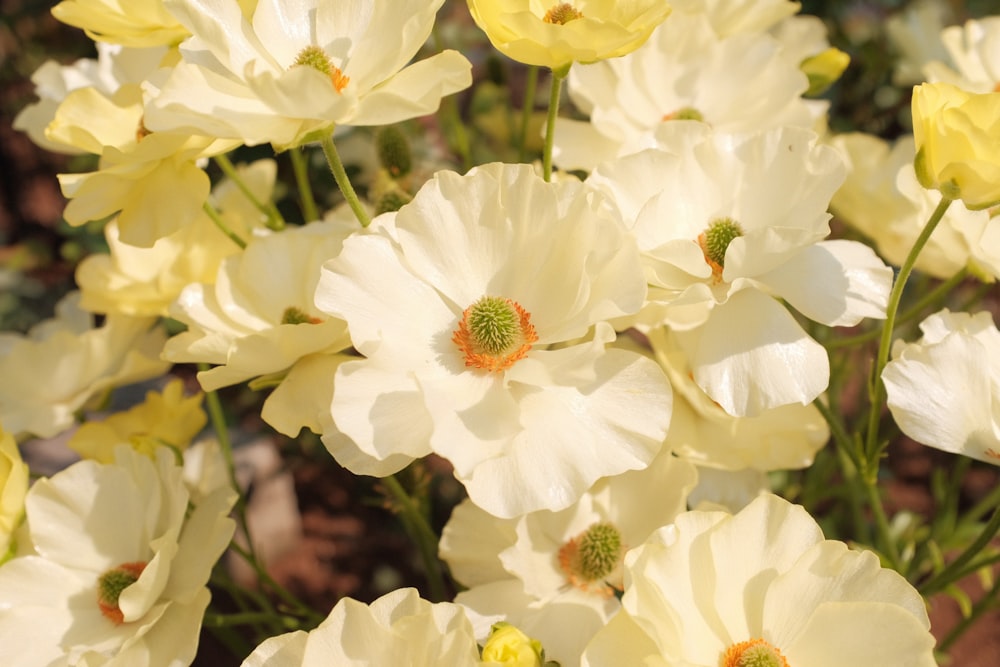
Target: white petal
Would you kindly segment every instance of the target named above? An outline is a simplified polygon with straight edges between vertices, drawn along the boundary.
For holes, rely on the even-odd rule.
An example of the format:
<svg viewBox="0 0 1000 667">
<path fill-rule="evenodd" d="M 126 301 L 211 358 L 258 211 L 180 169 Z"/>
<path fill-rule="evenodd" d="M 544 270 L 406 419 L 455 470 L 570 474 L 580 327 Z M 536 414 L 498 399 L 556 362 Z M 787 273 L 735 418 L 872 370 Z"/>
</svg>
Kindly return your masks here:
<svg viewBox="0 0 1000 667">
<path fill-rule="evenodd" d="M 893 277 L 892 269 L 884 264 L 869 247 L 857 242 L 837 240 L 818 243 L 804 249 L 775 270 L 755 278 L 810 319 L 831 326 L 854 326 L 866 317 L 884 319 Z"/>
<path fill-rule="evenodd" d="M 825 390 L 829 382 L 829 363 L 826 350 L 807 335 L 789 313 L 774 299 L 751 288 L 736 292 L 726 303 L 715 307 L 706 323 L 700 329 L 678 333 L 678 338 L 687 350 L 696 383 L 731 415 L 742 417 L 758 415 L 764 410 L 792 403 L 808 404 Z"/>
</svg>

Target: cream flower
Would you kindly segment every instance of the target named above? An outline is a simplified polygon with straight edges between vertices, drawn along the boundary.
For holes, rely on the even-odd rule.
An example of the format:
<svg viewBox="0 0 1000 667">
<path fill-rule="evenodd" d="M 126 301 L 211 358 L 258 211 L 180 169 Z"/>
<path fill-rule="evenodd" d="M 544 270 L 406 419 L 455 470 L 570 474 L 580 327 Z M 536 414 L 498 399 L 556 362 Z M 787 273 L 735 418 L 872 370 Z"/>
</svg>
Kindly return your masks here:
<svg viewBox="0 0 1000 667">
<path fill-rule="evenodd" d="M 0 425 L 0 565 L 15 551 L 14 534 L 20 525 L 24 515 L 24 502 L 28 489 L 29 469 L 22 459 L 16 442 L 11 434 L 6 432 Z"/>
<path fill-rule="evenodd" d="M 138 84 L 157 69 L 167 53 L 165 48 L 131 49 L 99 42 L 96 46 L 98 59 L 82 58 L 70 65 L 61 65 L 54 61 L 46 61 L 32 75 L 31 79 L 35 86 L 35 93 L 40 99 L 22 109 L 14 119 L 14 128 L 26 132 L 35 144 L 51 151 L 70 154 L 78 154 L 87 152 L 83 146 L 50 139 L 47 135 L 47 129 L 62 102 L 71 91 L 91 87 L 108 96 L 113 95 L 124 83 Z"/>
<path fill-rule="evenodd" d="M 755 417 L 735 417 L 727 413 L 696 385 L 692 378 L 689 364 L 671 332 L 663 327 L 649 331 L 649 339 L 655 358 L 670 378 L 675 397 L 674 412 L 666 443 L 675 454 L 700 466 L 731 470 L 750 469 L 761 472 L 786 469 L 802 469 L 812 464 L 816 452 L 826 444 L 830 435 L 827 423 L 814 405 L 791 404 L 767 410 Z"/>
<path fill-rule="evenodd" d="M 824 540 L 818 524 L 804 510 L 774 495 L 761 496 L 737 514 L 693 511 L 678 516 L 673 525 L 659 530 L 648 542 L 628 554 L 623 610 L 589 645 L 582 664 L 591 667 L 649 664 L 695 667 L 739 667 L 744 665 L 835 667 L 850 664 L 885 667 L 934 667 L 933 642 L 925 605 L 917 591 L 896 571 L 881 568 L 875 553 L 850 551 L 842 542 Z"/>
<path fill-rule="evenodd" d="M 158 360 L 166 338 L 161 328 L 153 328 L 153 319 L 109 315 L 101 327 L 94 329 L 91 315 L 78 308 L 79 293 L 73 293 L 57 305 L 57 317 L 40 323 L 26 336 L 0 332 L 0 375 L 4 380 L 0 385 L 0 422 L 13 434 L 29 433 L 42 437 L 50 437 L 71 426 L 74 412 L 85 406 L 89 399 L 115 387 L 156 377 L 166 372 L 171 364 Z"/>
<path fill-rule="evenodd" d="M 454 599 L 467 608 L 480 640 L 485 637 L 493 623 L 505 619 L 542 643 L 547 657 L 565 666 L 578 664 L 585 644 L 621 607 L 614 594 L 622 588 L 622 559 L 627 550 L 644 542 L 655 529 L 668 524 L 686 507 L 687 494 L 697 482 L 694 466 L 663 451 L 647 469 L 601 479 L 572 506 L 559 512 L 539 511 L 514 519 L 496 519 L 467 500 L 457 506 L 443 531 L 439 552 L 457 581 L 470 588 Z"/>
<path fill-rule="evenodd" d="M 977 20 L 969 20 L 962 26 L 951 26 L 941 31 L 940 39 L 950 56 L 949 62 L 954 63 L 954 69 L 944 62 L 935 60 L 926 64 L 923 69 L 928 81 L 950 83 L 969 92 L 980 93 L 1000 92 L 1000 16 L 992 16 Z"/>
<path fill-rule="evenodd" d="M 800 59 L 787 57 L 782 42 L 762 32 L 720 37 L 712 28 L 709 15 L 678 13 L 657 29 L 644 47 L 622 58 L 571 69 L 568 79 L 568 93 L 576 105 L 591 117 L 589 122 L 558 118 L 555 136 L 555 161 L 563 168 L 591 169 L 601 162 L 652 145 L 654 132 L 661 124 L 678 119 L 701 120 L 724 132 L 747 132 L 786 125 L 811 126 L 815 118 L 801 97 L 810 84 L 799 66 Z"/>
<path fill-rule="evenodd" d="M 902 264 L 940 200 L 940 194 L 919 186 L 912 166 L 915 153 L 913 138 L 905 137 L 891 145 L 881 138 L 861 133 L 850 133 L 834 137 L 830 143 L 841 150 L 848 163 L 848 178 L 831 200 L 831 208 L 837 216 L 873 240 L 880 254 L 896 267 Z M 963 206 L 954 205 L 949 208 L 917 258 L 915 269 L 941 279 L 949 278 L 965 266 L 980 276 L 1000 277 L 1000 248 L 995 239 L 1000 238 L 1000 218 L 992 217 L 989 211 L 972 211 Z"/>
<path fill-rule="evenodd" d="M 917 153 L 914 164 L 918 180 L 924 187 L 941 191 L 942 195 L 951 199 L 961 199 L 969 209 L 985 209 L 1000 204 L 1000 92 L 981 94 L 969 93 L 948 83 L 922 84 L 914 88 L 912 103 L 913 127 Z"/>
<path fill-rule="evenodd" d="M 648 329 L 664 323 L 672 328 L 688 359 L 696 384 L 727 412 L 738 417 L 755 416 L 765 410 L 792 403 L 809 404 L 828 386 L 829 363 L 825 349 L 807 335 L 776 296 L 810 319 L 828 326 L 852 326 L 865 317 L 883 317 L 893 273 L 864 244 L 846 241 L 822 241 L 829 233 L 827 205 L 843 178 L 843 163 L 834 149 L 817 145 L 815 133 L 792 126 L 752 135 L 715 134 L 705 124 L 677 121 L 659 127 L 660 149 L 652 149 L 600 166 L 587 182 L 610 195 L 637 237 L 650 289 L 648 305 L 637 321 Z"/>
<path fill-rule="evenodd" d="M 203 395 L 199 394 L 185 398 L 183 394 L 183 382 L 178 378 L 167 383 L 162 392 L 148 391 L 145 401 L 124 412 L 114 414 L 102 421 L 87 421 L 71 437 L 67 445 L 82 456 L 103 463 L 111 463 L 114 459 L 114 450 L 118 444 L 129 443 L 137 452 L 153 457 L 156 449 L 162 446 L 171 447 L 179 453 L 186 449 L 193 439 L 207 423 L 207 417 L 201 406 Z"/>
<path fill-rule="evenodd" d="M 925 80 L 924 67 L 932 61 L 946 62 L 949 60 L 949 54 L 939 38 L 944 26 L 953 21 L 951 7 L 946 3 L 942 3 L 935 0 L 917 0 L 907 4 L 902 11 L 893 15 L 885 24 L 886 34 L 898 57 L 893 76 L 893 82 L 900 86 L 910 86 Z"/>
<path fill-rule="evenodd" d="M 21 638 L 0 643 L 0 662 L 9 665 L 47 667 L 54 664 L 103 665 L 110 667 L 172 667 L 189 664 L 195 655 L 202 616 L 211 596 L 206 586 L 212 568 L 228 544 L 236 525 L 227 515 L 235 500 L 235 492 L 224 486 L 193 507 L 172 452 L 160 448 L 154 461 L 124 445 L 117 450 L 115 464 L 104 465 L 84 460 L 46 480 L 37 481 L 26 498 L 27 523 L 36 554 L 16 558 L 0 568 L 0 636 Z"/>
<path fill-rule="evenodd" d="M 123 2 L 116 0 L 64 0 L 52 8 L 52 14 L 62 22 L 84 30 L 91 39 L 134 47 L 165 46 L 175 45 L 187 36 L 189 32 L 165 9 L 163 0 L 130 0 Z"/>
<path fill-rule="evenodd" d="M 118 223 L 122 243 L 150 248 L 155 241 L 180 229 L 199 216 L 210 191 L 209 177 L 195 162 L 201 158 L 221 153 L 234 147 L 234 142 L 223 142 L 190 133 L 149 132 L 143 121 L 142 95 L 137 86 L 127 85 L 110 96 L 93 87 L 82 88 L 69 92 L 46 131 L 46 136 L 51 140 L 77 147 L 101 157 L 97 171 L 77 174 L 60 174 L 59 179 L 63 194 L 70 200 L 63 214 L 68 223 L 77 226 L 118 213 Z"/>
<path fill-rule="evenodd" d="M 106 313 L 115 312 L 136 316 L 167 316 L 170 306 L 189 283 L 213 283 L 222 260 L 238 252 L 240 248 L 219 229 L 205 213 L 198 213 L 191 223 L 172 233 L 155 241 L 150 248 L 142 248 L 123 243 L 118 223 L 113 219 L 103 230 L 111 253 L 89 255 L 78 265 L 75 277 L 82 294 L 81 303 L 88 311 Z M 230 180 L 225 179 L 214 188 L 210 200 L 229 228 L 241 238 L 247 238 L 262 225 L 262 214 Z M 262 159 L 248 165 L 238 165 L 237 170 L 242 180 L 261 201 L 270 201 L 275 181 L 277 166 L 274 160 Z"/>
<path fill-rule="evenodd" d="M 647 466 L 659 450 L 669 421 L 670 393 L 665 377 L 652 361 L 622 350 L 604 350 L 615 334 L 603 320 L 635 312 L 642 305 L 645 288 L 634 243 L 600 196 L 576 181 L 545 183 L 529 165 L 489 164 L 462 175 L 439 171 L 400 212 L 381 216 L 380 232 L 348 239 L 340 256 L 325 266 L 316 297 L 318 307 L 347 321 L 354 346 L 366 359 L 340 365 L 331 412 L 339 432 L 323 439 L 337 460 L 358 474 L 386 475 L 433 451 L 449 459 L 474 502 L 498 516 L 510 517 L 540 509 L 558 510 L 571 505 L 597 478 Z M 589 335 L 587 342 L 547 349 Z"/>
<path fill-rule="evenodd" d="M 286 228 L 283 232 L 252 238 L 243 253 L 227 258 L 220 267 L 213 284 L 192 284 L 185 288 L 171 311 L 174 317 L 188 325 L 188 330 L 169 339 L 164 350 L 164 358 L 176 362 L 201 362 L 216 365 L 212 369 L 198 373 L 198 378 L 203 388 L 208 391 L 263 376 L 269 376 L 262 386 L 279 383 L 289 369 L 309 355 L 338 353 L 351 345 L 344 321 L 327 315 L 313 306 L 313 295 L 320 276 L 321 264 L 339 253 L 345 237 L 357 229 L 356 223 L 315 222 L 304 226 Z M 303 418 L 305 424 L 313 424 L 314 414 Z"/>
<path fill-rule="evenodd" d="M 882 375 L 888 398 L 888 406 L 901 430 L 916 441 L 935 448 L 1000 465 L 1000 335 L 989 311 L 973 315 L 943 310 L 925 319 L 920 326 L 923 336 L 918 342 L 907 344 L 898 342 L 894 348 L 894 358 L 887 365 Z"/>
<path fill-rule="evenodd" d="M 673 0 L 672 5 L 677 13 L 704 14 L 710 21 L 713 29 L 719 36 L 728 36 L 738 34 L 760 33 L 774 28 L 784 19 L 797 13 L 801 7 L 801 3 L 788 0 L 760 0 L 751 4 L 741 0 Z"/>
<path fill-rule="evenodd" d="M 414 588 L 402 588 L 388 593 L 368 605 L 349 598 L 341 599 L 322 623 L 310 632 L 296 631 L 267 639 L 242 663 L 242 667 L 327 667 L 332 664 L 341 667 L 437 667 L 441 665 L 452 667 L 480 667 L 479 654 L 470 623 L 459 606 L 448 602 L 432 603 L 422 599 Z"/>
<path fill-rule="evenodd" d="M 455 51 L 446 51 L 406 67 L 429 36 L 436 12 L 445 0 L 353 0 L 346 2 L 259 0 L 251 14 L 235 0 L 165 0 L 164 4 L 194 35 L 180 46 L 183 59 L 146 107 L 146 123 L 152 130 L 190 128 L 211 136 L 238 139 L 249 145 L 269 143 L 282 148 L 306 142 L 338 125 L 384 125 L 435 112 L 442 97 L 471 85 L 470 63 Z"/>
<path fill-rule="evenodd" d="M 469 8 L 476 23 L 486 33 L 494 47 L 507 56 L 520 62 L 561 70 L 575 62 L 588 63 L 621 56 L 635 50 L 647 40 L 652 31 L 670 14 L 670 7 L 665 0 L 637 0 L 625 3 L 614 0 L 575 0 L 571 2 L 554 1 L 548 4 L 531 0 L 468 0 Z"/>
</svg>

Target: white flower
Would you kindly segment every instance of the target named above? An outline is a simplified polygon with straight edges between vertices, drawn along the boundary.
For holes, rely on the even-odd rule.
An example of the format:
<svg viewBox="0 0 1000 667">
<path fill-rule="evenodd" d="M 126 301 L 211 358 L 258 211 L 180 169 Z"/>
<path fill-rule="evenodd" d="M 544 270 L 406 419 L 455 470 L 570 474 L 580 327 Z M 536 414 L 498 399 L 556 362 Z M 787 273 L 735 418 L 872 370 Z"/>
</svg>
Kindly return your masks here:
<svg viewBox="0 0 1000 667">
<path fill-rule="evenodd" d="M 339 433 L 323 439 L 338 461 L 358 474 L 387 475 L 432 451 L 448 458 L 474 501 L 495 515 L 509 517 L 540 509 L 561 509 L 570 505 L 598 478 L 645 467 L 659 450 L 669 421 L 670 392 L 664 375 L 652 361 L 621 350 L 604 350 L 615 334 L 603 320 L 635 312 L 642 304 L 645 289 L 635 245 L 601 197 L 578 182 L 545 183 L 529 165 L 489 164 L 464 175 L 439 171 L 400 212 L 379 217 L 381 233 L 348 238 L 339 257 L 325 266 L 316 297 L 319 308 L 347 320 L 354 347 L 367 359 L 340 365 L 331 412 Z M 546 350 L 552 344 L 575 342 L 595 327 L 587 342 Z"/>
<path fill-rule="evenodd" d="M 84 406 L 89 399 L 115 387 L 156 377 L 166 372 L 170 364 L 158 359 L 166 338 L 162 328 L 153 326 L 153 319 L 109 315 L 101 327 L 93 328 L 93 317 L 78 308 L 79 293 L 73 293 L 57 305 L 57 317 L 38 324 L 27 336 L 0 332 L 0 422 L 13 434 L 30 433 L 43 437 L 50 437 L 73 425 L 73 413 Z"/>
<path fill-rule="evenodd" d="M 170 306 L 186 285 L 193 283 L 212 283 L 223 259 L 238 252 L 239 247 L 219 229 L 206 214 L 201 213 L 189 224 L 169 235 L 156 240 L 148 249 L 122 243 L 117 220 L 109 221 L 104 231 L 110 254 L 90 254 L 78 265 L 75 278 L 82 292 L 81 306 L 93 312 L 116 312 L 136 316 L 166 316 Z M 242 239 L 261 223 L 261 213 L 238 189 L 232 181 L 225 179 L 217 185 L 212 195 L 213 203 L 228 227 Z M 277 166 L 273 160 L 263 159 L 250 164 L 237 166 L 239 175 L 260 200 L 269 201 L 274 185 Z"/>
<path fill-rule="evenodd" d="M 322 623 L 310 632 L 296 631 L 267 639 L 242 663 L 242 667 L 379 667 L 480 667 L 479 654 L 470 623 L 459 606 L 448 602 L 432 603 L 420 598 L 415 588 L 403 588 L 390 592 L 368 605 L 349 598 L 341 599 Z"/>
<path fill-rule="evenodd" d="M 880 254 L 895 266 L 902 264 L 940 200 L 940 193 L 920 186 L 913 168 L 915 149 L 912 137 L 905 137 L 892 144 L 878 137 L 861 133 L 849 133 L 834 137 L 830 143 L 841 151 L 849 166 L 847 179 L 831 200 L 831 207 L 838 218 L 853 226 L 874 241 Z M 917 258 L 915 268 L 919 271 L 945 280 L 966 266 L 982 276 L 1000 277 L 1000 218 L 991 216 L 989 210 L 971 211 L 959 202 L 949 208 Z"/>
<path fill-rule="evenodd" d="M 785 125 L 812 126 L 815 117 L 800 96 L 808 89 L 808 78 L 799 68 L 799 60 L 788 57 L 778 39 L 763 33 L 742 33 L 723 38 L 712 29 L 707 15 L 677 13 L 661 25 L 643 47 L 624 57 L 572 68 L 568 80 L 569 96 L 590 118 L 589 123 L 559 118 L 555 135 L 556 162 L 563 168 L 593 169 L 600 162 L 650 146 L 655 129 L 665 122 L 684 118 L 704 121 L 720 131 L 747 132 Z"/>
<path fill-rule="evenodd" d="M 941 30 L 950 22 L 952 13 L 948 5 L 934 0 L 919 0 L 906 5 L 905 9 L 889 18 L 885 25 L 886 32 L 893 49 L 899 56 L 893 76 L 893 82 L 899 86 L 909 86 L 924 81 L 924 67 L 931 61 L 949 61 L 949 55 L 940 39 Z"/>
<path fill-rule="evenodd" d="M 600 166 L 587 181 L 611 196 L 626 220 L 632 221 L 650 286 L 649 303 L 637 321 L 647 329 L 664 323 L 672 328 L 688 359 L 697 385 L 731 415 L 745 417 L 782 405 L 811 402 L 827 387 L 829 367 L 826 351 L 800 327 L 776 296 L 810 319 L 829 326 L 852 326 L 865 317 L 883 317 L 893 273 L 864 244 L 846 241 L 822 241 L 829 233 L 827 205 L 843 178 L 843 163 L 835 150 L 817 144 L 814 132 L 789 126 L 748 136 L 714 133 L 704 124 L 677 121 L 658 128 L 659 146 Z"/>
<path fill-rule="evenodd" d="M 703 14 L 710 20 L 713 30 L 721 36 L 740 34 L 760 33 L 773 28 L 783 20 L 795 14 L 801 7 L 800 3 L 787 0 L 760 0 L 751 4 L 741 0 L 675 0 L 671 3 L 676 13 Z"/>
<path fill-rule="evenodd" d="M 68 137 L 54 138 L 47 137 L 47 126 L 52 122 L 61 103 L 72 90 L 91 87 L 108 96 L 112 95 L 124 84 L 137 84 L 154 71 L 163 59 L 166 52 L 164 48 L 132 49 L 97 42 L 98 59 L 82 58 L 70 65 L 61 65 L 54 61 L 46 61 L 32 75 L 31 79 L 35 86 L 35 94 L 40 98 L 38 102 L 27 105 L 14 119 L 13 128 L 26 132 L 36 144 L 48 150 L 61 153 L 76 154 L 87 152 L 86 147 L 79 145 L 77 141 L 66 143 Z M 106 119 L 94 116 L 92 123 L 99 123 Z"/>
<path fill-rule="evenodd" d="M 152 129 L 191 128 L 212 136 L 238 139 L 250 145 L 270 142 L 281 148 L 305 142 L 309 133 L 330 131 L 336 125 L 387 125 L 436 111 L 442 97 L 471 85 L 470 63 L 455 51 L 446 51 L 406 67 L 429 36 L 437 10 L 445 0 L 355 0 L 343 2 L 259 0 L 251 14 L 245 13 L 237 0 L 165 0 L 164 4 L 193 35 L 180 46 L 183 61 L 178 63 L 147 106 L 146 123 Z"/>
<path fill-rule="evenodd" d="M 697 481 L 694 466 L 663 451 L 647 469 L 601 479 L 572 506 L 559 512 L 537 511 L 515 519 L 496 519 L 467 500 L 457 506 L 443 531 L 439 552 L 455 579 L 469 588 L 454 599 L 467 608 L 481 640 L 495 621 L 507 620 L 543 643 L 547 657 L 567 666 L 577 664 L 585 644 L 599 630 L 620 607 L 614 593 L 621 590 L 622 558 L 627 550 L 644 542 L 654 530 L 673 521 L 674 517 L 685 509 L 687 494 Z"/>
<path fill-rule="evenodd" d="M 171 311 L 174 317 L 188 325 L 188 330 L 170 339 L 164 348 L 164 358 L 177 362 L 202 362 L 217 365 L 197 375 L 203 389 L 212 390 L 262 376 L 274 375 L 273 384 L 280 382 L 287 371 L 306 356 L 338 353 L 351 345 L 344 320 L 327 316 L 313 305 L 313 298 L 323 262 L 337 255 L 345 237 L 358 228 L 356 223 L 315 222 L 304 226 L 287 228 L 281 232 L 252 238 L 243 253 L 229 257 L 223 261 L 213 284 L 191 284 L 183 290 Z M 312 414 L 299 423 L 314 423 Z M 289 426 L 292 436 L 300 429 Z"/>
<path fill-rule="evenodd" d="M 944 62 L 934 60 L 926 64 L 923 69 L 928 81 L 950 83 L 970 92 L 977 93 L 995 93 L 1000 85 L 1000 16 L 992 16 L 977 20 L 969 20 L 962 26 L 951 26 L 941 30 L 940 39 L 951 58 Z M 954 69 L 945 63 L 954 63 Z"/>
<path fill-rule="evenodd" d="M 748 665 L 830 667 L 857 665 L 887 667 L 935 667 L 927 610 L 918 592 L 896 571 L 881 568 L 875 553 L 850 551 L 844 543 L 824 539 L 820 528 L 805 510 L 773 495 L 761 496 L 737 514 L 693 511 L 681 515 L 626 557 L 626 590 L 622 601 L 623 609 L 589 645 L 582 664 L 592 667 L 648 664 L 705 667 Z"/>
<path fill-rule="evenodd" d="M 117 448 L 115 465 L 82 460 L 49 479 L 36 482 L 26 498 L 27 523 L 36 554 L 15 558 L 0 568 L 0 635 L 19 640 L 0 642 L 0 663 L 22 667 L 61 665 L 105 665 L 109 667 L 181 667 L 195 658 L 202 615 L 211 597 L 206 586 L 212 567 L 230 541 L 235 523 L 227 517 L 236 495 L 229 487 L 220 488 L 190 509 L 189 495 L 171 451 L 159 448 L 155 462 L 124 445 Z"/>
<path fill-rule="evenodd" d="M 899 341 L 894 347 L 894 358 L 887 365 L 882 375 L 888 398 L 888 406 L 897 424 L 906 435 L 925 445 L 1000 465 L 1000 335 L 990 313 L 985 311 L 973 315 L 943 310 L 925 319 L 920 326 L 924 336 L 915 343 L 906 344 Z"/>
<path fill-rule="evenodd" d="M 756 417 L 735 417 L 727 413 L 696 385 L 691 376 L 689 364 L 673 333 L 664 328 L 657 328 L 648 333 L 655 358 L 670 378 L 675 398 L 673 415 L 666 443 L 675 454 L 700 466 L 733 471 L 748 469 L 759 472 L 775 470 L 805 468 L 812 464 L 815 453 L 826 444 L 830 435 L 827 423 L 814 405 L 789 404 L 764 411 Z"/>
</svg>

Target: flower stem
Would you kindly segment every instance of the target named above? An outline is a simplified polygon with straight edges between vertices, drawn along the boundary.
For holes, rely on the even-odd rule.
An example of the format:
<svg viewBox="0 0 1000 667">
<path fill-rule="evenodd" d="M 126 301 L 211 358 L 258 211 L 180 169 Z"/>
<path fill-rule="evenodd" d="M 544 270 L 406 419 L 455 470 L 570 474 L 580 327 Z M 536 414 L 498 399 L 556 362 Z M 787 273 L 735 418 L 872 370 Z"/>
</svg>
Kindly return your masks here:
<svg viewBox="0 0 1000 667">
<path fill-rule="evenodd" d="M 439 562 L 437 558 L 437 551 L 438 539 L 425 518 L 414 501 L 395 477 L 390 475 L 381 480 L 386 489 L 391 493 L 402 513 L 401 517 L 406 525 L 410 527 L 424 563 L 428 580 L 429 592 L 429 600 L 434 601 L 441 601 L 445 599 L 444 583 Z"/>
<path fill-rule="evenodd" d="M 298 190 L 303 217 L 305 222 L 315 221 L 319 219 L 319 213 L 315 199 L 309 179 L 308 163 L 304 147 L 300 146 L 289 151 L 292 167 Z"/>
<path fill-rule="evenodd" d="M 975 541 L 964 551 L 940 572 L 922 585 L 920 589 L 921 594 L 928 598 L 932 594 L 941 590 L 958 579 L 964 572 L 964 567 L 980 552 L 989 545 L 1000 529 L 1000 508 L 998 508 L 984 527 Z"/>
<path fill-rule="evenodd" d="M 518 137 L 518 162 L 525 162 L 527 155 L 527 151 L 526 147 L 528 130 L 534 106 L 534 102 L 536 93 L 539 68 L 538 66 L 529 66 L 527 73 L 527 78 L 521 113 L 521 120 Z"/>
<path fill-rule="evenodd" d="M 203 203 L 203 209 L 219 230 L 224 234 L 238 246 L 242 249 L 246 248 L 246 242 L 229 227 L 222 218 L 220 214 L 207 201 Z"/>
<path fill-rule="evenodd" d="M 331 172 L 345 199 L 363 228 L 368 227 L 372 221 L 362 206 L 360 200 L 349 179 L 343 164 L 336 149 L 331 131 L 322 138 L 321 144 Z"/>
<path fill-rule="evenodd" d="M 549 105 L 546 122 L 546 128 L 543 153 L 543 177 L 546 182 L 550 182 L 552 173 L 552 156 L 554 140 L 554 133 L 555 123 L 559 108 L 561 86 L 569 71 L 568 66 L 552 71 Z"/>
<path fill-rule="evenodd" d="M 286 222 L 272 202 L 263 202 L 251 191 L 249 187 L 239 174 L 230 159 L 224 154 L 213 156 L 213 159 L 223 172 L 237 187 L 244 196 L 259 210 L 267 217 L 266 226 L 273 230 L 278 231 L 284 228 Z"/>
<path fill-rule="evenodd" d="M 963 618 L 942 640 L 936 649 L 942 652 L 947 652 L 956 641 L 985 613 L 989 611 L 998 605 L 997 597 L 1000 592 L 1000 582 L 995 582 L 993 587 L 979 600 L 972 606 L 971 612 L 967 618 Z"/>
<path fill-rule="evenodd" d="M 953 200 L 943 197 L 918 237 L 901 267 L 890 294 L 876 361 L 871 378 L 870 391 L 871 399 L 865 449 L 869 463 L 867 477 L 871 477 L 871 469 L 878 470 L 877 461 L 881 454 L 878 442 L 878 430 L 885 394 L 885 390 L 881 375 L 887 363 L 897 314 L 904 289 L 917 258 Z M 871 484 L 874 480 L 866 480 L 866 484 Z"/>
</svg>

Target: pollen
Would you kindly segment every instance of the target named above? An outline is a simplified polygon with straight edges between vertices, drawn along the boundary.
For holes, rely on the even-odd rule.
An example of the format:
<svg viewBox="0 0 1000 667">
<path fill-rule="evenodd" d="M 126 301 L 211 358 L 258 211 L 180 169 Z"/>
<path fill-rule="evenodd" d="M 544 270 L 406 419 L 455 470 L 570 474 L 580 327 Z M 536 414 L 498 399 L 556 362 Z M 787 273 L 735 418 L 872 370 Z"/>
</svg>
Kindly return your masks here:
<svg viewBox="0 0 1000 667">
<path fill-rule="evenodd" d="M 334 66 L 330 58 L 322 48 L 311 45 L 302 49 L 297 56 L 291 67 L 304 66 L 310 67 L 328 76 L 337 93 L 342 92 L 350 80 L 338 67 Z"/>
<path fill-rule="evenodd" d="M 478 368 L 493 372 L 499 372 L 507 369 L 526 355 L 538 338 L 528 312 L 517 303 L 504 297 L 486 296 L 465 309 L 457 330 L 453 332 L 452 340 L 464 355 L 466 367 Z"/>
<path fill-rule="evenodd" d="M 570 3 L 565 2 L 553 6 L 548 10 L 542 20 L 547 23 L 563 25 L 569 22 L 583 17 L 582 13 L 574 8 Z"/>
<path fill-rule="evenodd" d="M 598 594 L 604 597 L 609 597 L 615 593 L 615 587 L 607 582 L 619 571 L 625 549 L 619 532 L 616 527 L 609 523 L 596 523 L 579 535 L 568 540 L 560 549 L 558 555 L 559 566 L 570 585 L 581 590 Z"/>
<path fill-rule="evenodd" d="M 116 625 L 121 625 L 124 621 L 123 614 L 119 606 L 119 597 L 124 590 L 136 582 L 146 566 L 146 562 L 128 562 L 111 569 L 102 574 L 98 579 L 98 606 L 102 614 Z"/>
<path fill-rule="evenodd" d="M 705 260 L 712 269 L 713 281 L 717 283 L 722 281 L 722 277 L 725 261 L 726 252 L 731 242 L 736 238 L 743 236 L 743 231 L 740 225 L 729 217 L 718 219 L 710 223 L 707 229 L 699 235 L 697 241 L 703 252 Z"/>
<path fill-rule="evenodd" d="M 720 663 L 720 667 L 790 667 L 789 663 L 779 650 L 762 638 L 756 638 L 730 646 L 726 651 Z"/>
</svg>

